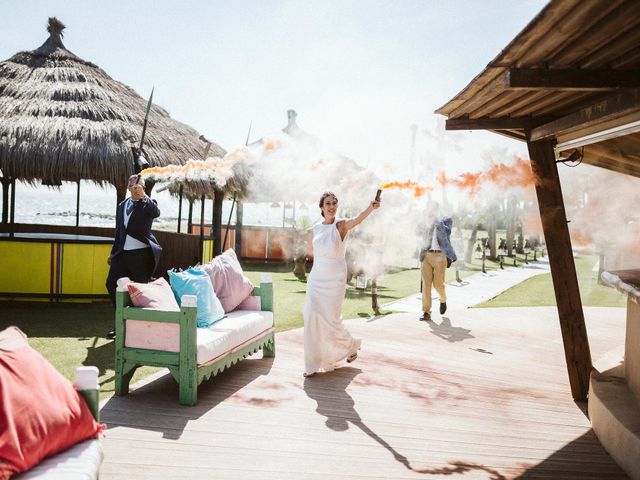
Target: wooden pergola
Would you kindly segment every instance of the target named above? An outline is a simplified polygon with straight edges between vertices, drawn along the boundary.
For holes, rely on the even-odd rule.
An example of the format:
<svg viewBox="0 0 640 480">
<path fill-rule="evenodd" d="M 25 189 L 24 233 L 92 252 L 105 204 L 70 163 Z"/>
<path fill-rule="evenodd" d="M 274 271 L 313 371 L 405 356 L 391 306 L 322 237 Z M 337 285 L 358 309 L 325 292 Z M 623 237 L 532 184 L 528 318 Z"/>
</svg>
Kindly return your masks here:
<svg viewBox="0 0 640 480">
<path fill-rule="evenodd" d="M 538 178 L 536 189 L 543 229 L 548 251 L 573 399 L 584 401 L 587 397 L 592 362 L 559 177 L 556 163 L 576 160 L 624 174 L 640 177 L 640 3 L 636 0 L 552 0 L 468 86 L 436 112 L 447 117 L 446 130 L 487 130 L 527 142 L 532 168 Z"/>
</svg>

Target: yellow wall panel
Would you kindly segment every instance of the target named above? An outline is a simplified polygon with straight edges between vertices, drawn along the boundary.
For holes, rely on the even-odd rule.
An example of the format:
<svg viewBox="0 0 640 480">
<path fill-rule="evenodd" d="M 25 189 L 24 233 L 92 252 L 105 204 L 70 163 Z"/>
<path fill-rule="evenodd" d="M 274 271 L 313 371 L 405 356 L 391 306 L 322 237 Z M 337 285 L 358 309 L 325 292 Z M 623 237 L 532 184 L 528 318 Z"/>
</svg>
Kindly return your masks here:
<svg viewBox="0 0 640 480">
<path fill-rule="evenodd" d="M 107 245 L 85 244 L 74 244 L 70 243 L 64 245 L 62 267 L 62 293 L 67 295 L 72 294 L 107 294 L 105 282 L 108 271 L 108 267 L 106 260 L 109 254 L 111 246 Z"/>
<path fill-rule="evenodd" d="M 0 292 L 21 293 L 49 293 L 50 289 L 51 254 L 51 243 L 45 243 L 7 241 L 0 241 L 0 257 L 2 266 L 0 268 Z"/>
</svg>

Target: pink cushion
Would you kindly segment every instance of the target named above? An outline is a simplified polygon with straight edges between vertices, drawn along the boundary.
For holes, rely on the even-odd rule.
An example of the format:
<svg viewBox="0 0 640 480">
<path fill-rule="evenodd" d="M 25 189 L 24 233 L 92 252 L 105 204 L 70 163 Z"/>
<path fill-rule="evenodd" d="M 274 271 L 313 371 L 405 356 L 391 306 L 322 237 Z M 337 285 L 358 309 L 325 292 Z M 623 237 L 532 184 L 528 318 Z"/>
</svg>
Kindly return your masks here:
<svg viewBox="0 0 640 480">
<path fill-rule="evenodd" d="M 127 286 L 130 297 L 134 306 L 139 307 L 169 311 L 181 311 L 179 307 L 170 285 L 164 278 L 161 277 L 149 283 L 142 283 L 130 282 Z"/>
<path fill-rule="evenodd" d="M 202 269 L 208 273 L 216 295 L 219 299 L 224 309 L 225 313 L 232 311 L 246 298 L 253 292 L 253 284 L 243 273 L 241 266 L 233 249 L 229 249 L 222 254 L 216 257 L 208 263 L 202 266 Z"/>
<path fill-rule="evenodd" d="M 23 333 L 16 327 L 9 327 L 0 333 L 0 427 L 0 479 L 10 478 L 15 473 L 25 471 L 39 463 L 42 459 L 66 449 L 77 443 L 97 436 L 105 426 L 96 422 L 88 406 L 70 382 L 63 376 L 40 354 L 29 346 Z"/>
<path fill-rule="evenodd" d="M 253 296 L 251 295 L 246 298 L 237 306 L 235 310 L 240 311 L 245 311 L 247 310 L 252 311 L 261 310 L 261 297 L 257 296 Z"/>
</svg>

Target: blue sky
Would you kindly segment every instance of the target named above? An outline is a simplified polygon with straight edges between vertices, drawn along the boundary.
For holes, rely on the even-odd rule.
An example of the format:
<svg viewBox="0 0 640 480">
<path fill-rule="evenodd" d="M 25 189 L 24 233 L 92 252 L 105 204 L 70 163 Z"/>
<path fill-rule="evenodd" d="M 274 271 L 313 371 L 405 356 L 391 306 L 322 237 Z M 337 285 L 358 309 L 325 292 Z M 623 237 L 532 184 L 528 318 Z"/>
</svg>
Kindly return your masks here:
<svg viewBox="0 0 640 480">
<path fill-rule="evenodd" d="M 524 144 L 483 132 L 443 132 L 443 118 L 432 113 L 467 85 L 547 3 L 539 0 L 446 1 L 376 0 L 279 1 L 271 0 L 209 1 L 151 1 L 5 0 L 1 2 L 4 19 L 0 45 L 0 59 L 5 60 L 18 51 L 35 49 L 47 39 L 46 26 L 48 16 L 56 16 L 67 25 L 64 41 L 67 48 L 79 56 L 98 65 L 114 78 L 128 84 L 145 98 L 155 86 L 154 101 L 168 110 L 173 117 L 190 125 L 227 149 L 243 144 L 251 121 L 253 139 L 279 131 L 286 123 L 286 110 L 292 108 L 298 112 L 298 124 L 342 153 L 388 177 L 405 177 L 410 153 L 410 125 L 418 124 L 417 156 L 420 163 L 447 164 L 447 171 L 480 169 L 487 151 L 526 153 Z"/>
</svg>

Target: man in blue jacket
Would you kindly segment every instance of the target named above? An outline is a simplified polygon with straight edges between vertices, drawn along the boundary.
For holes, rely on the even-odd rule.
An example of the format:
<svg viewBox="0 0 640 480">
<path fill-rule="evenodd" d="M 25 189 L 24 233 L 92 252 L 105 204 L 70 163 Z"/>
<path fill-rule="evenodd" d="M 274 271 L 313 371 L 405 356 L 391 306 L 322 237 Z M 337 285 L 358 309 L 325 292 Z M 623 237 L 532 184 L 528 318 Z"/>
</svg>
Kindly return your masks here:
<svg viewBox="0 0 640 480">
<path fill-rule="evenodd" d="M 426 321 L 431 321 L 431 311 L 432 303 L 431 288 L 435 288 L 439 296 L 440 304 L 440 314 L 444 314 L 447 308 L 445 286 L 445 270 L 458 259 L 450 242 L 453 220 L 449 217 L 444 217 L 435 220 L 427 231 L 426 238 L 426 246 L 420 250 L 421 274 L 423 283 L 422 292 L 422 305 L 423 315 L 419 320 Z"/>
<path fill-rule="evenodd" d="M 121 202 L 116 208 L 116 223 L 114 243 L 108 261 L 110 268 L 106 283 L 107 288 L 111 301 L 115 306 L 115 295 L 118 278 L 129 277 L 132 281 L 144 283 L 149 282 L 153 273 L 157 267 L 162 249 L 151 231 L 153 220 L 161 215 L 156 201 L 146 196 L 144 179 L 137 175 L 132 175 L 128 181 L 128 189 L 130 193 L 130 197 Z M 112 330 L 107 334 L 107 338 L 114 338 L 116 333 Z"/>
</svg>

